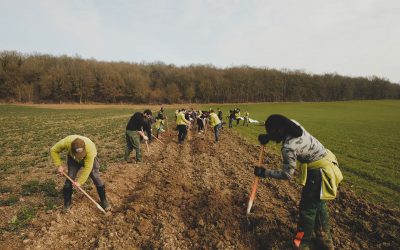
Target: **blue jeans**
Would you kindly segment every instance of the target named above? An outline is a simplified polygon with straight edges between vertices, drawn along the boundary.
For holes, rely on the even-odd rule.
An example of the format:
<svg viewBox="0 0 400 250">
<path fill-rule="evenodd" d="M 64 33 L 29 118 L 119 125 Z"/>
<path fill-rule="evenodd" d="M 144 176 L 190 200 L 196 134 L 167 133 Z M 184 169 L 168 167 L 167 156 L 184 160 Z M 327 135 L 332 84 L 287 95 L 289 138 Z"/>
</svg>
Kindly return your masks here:
<svg viewBox="0 0 400 250">
<path fill-rule="evenodd" d="M 221 128 L 221 124 L 222 123 L 218 124 L 215 126 L 214 127 L 215 142 L 218 142 L 219 136 L 219 129 Z"/>
</svg>

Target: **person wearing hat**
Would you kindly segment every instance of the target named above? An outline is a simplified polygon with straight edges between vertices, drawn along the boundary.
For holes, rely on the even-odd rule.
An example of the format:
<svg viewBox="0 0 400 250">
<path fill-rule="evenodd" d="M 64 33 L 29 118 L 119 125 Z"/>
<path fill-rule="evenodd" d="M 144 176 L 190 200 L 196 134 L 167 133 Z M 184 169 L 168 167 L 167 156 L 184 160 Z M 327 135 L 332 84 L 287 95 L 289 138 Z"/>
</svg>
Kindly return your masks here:
<svg viewBox="0 0 400 250">
<path fill-rule="evenodd" d="M 255 166 L 254 170 L 254 174 L 259 177 L 264 178 L 269 177 L 277 179 L 290 179 L 297 168 L 300 174 L 298 180 L 299 184 L 304 186 L 302 191 L 300 203 L 300 214 L 296 234 L 292 243 L 296 249 L 310 249 L 314 230 L 319 247 L 315 249 L 334 249 L 331 232 L 330 233 L 329 216 L 326 201 L 334 199 L 337 194 L 337 189 L 339 184 L 342 180 L 343 176 L 338 166 L 338 162 L 335 155 L 327 149 L 314 137 L 309 133 L 297 122 L 279 114 L 275 114 L 268 117 L 265 123 L 267 134 L 261 134 L 258 138 L 259 142 L 263 145 L 267 144 L 270 140 L 278 143 L 282 143 L 281 151 L 283 164 L 282 170 L 277 170 L 267 169 L 262 166 Z"/>
<path fill-rule="evenodd" d="M 81 173 L 77 180 L 72 183 L 70 180 L 66 179 L 63 189 L 64 201 L 64 209 L 69 210 L 72 204 L 72 186 L 78 187 L 82 186 L 87 180 L 89 175 L 95 185 L 100 199 L 100 204 L 105 211 L 110 210 L 111 208 L 106 197 L 104 182 L 100 178 L 100 172 L 99 170 L 100 166 L 95 145 L 89 138 L 78 135 L 69 135 L 56 143 L 50 150 L 51 156 L 56 167 L 58 167 L 58 172 L 63 173 L 67 173 L 72 180 L 76 179 L 78 171 L 82 169 Z M 59 154 L 63 151 L 67 151 L 67 164 L 63 163 Z"/>
</svg>

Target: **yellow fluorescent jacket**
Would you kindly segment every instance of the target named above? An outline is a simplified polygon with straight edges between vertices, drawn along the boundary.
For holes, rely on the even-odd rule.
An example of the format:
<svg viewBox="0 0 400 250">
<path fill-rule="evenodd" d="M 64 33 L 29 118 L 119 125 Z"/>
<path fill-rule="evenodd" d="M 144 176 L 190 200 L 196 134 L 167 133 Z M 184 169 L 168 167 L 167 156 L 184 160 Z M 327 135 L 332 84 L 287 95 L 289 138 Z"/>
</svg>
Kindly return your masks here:
<svg viewBox="0 0 400 250">
<path fill-rule="evenodd" d="M 320 199 L 325 200 L 331 200 L 335 198 L 337 194 L 337 190 L 339 183 L 343 180 L 343 176 L 338 166 L 338 163 L 336 157 L 332 152 L 327 149 L 327 155 L 323 158 L 319 160 L 309 163 L 298 163 L 298 168 L 300 169 L 299 184 L 304 185 L 306 184 L 307 174 L 307 169 L 320 169 L 322 176 L 322 184 L 320 196 Z"/>
<path fill-rule="evenodd" d="M 71 149 L 71 143 L 77 138 L 82 139 L 85 143 L 86 156 L 83 160 L 84 164 L 82 171 L 79 177 L 77 182 L 82 185 L 85 183 L 91 172 L 93 168 L 94 159 L 97 155 L 97 151 L 94 143 L 88 138 L 83 136 L 75 135 L 70 135 L 59 141 L 51 148 L 50 152 L 54 163 L 56 167 L 59 167 L 61 164 L 60 152 L 66 150 L 67 150 L 69 154 L 73 159 Z"/>
<path fill-rule="evenodd" d="M 217 125 L 221 123 L 221 122 L 216 113 L 210 113 L 210 124 L 213 128 L 214 127 Z"/>
<path fill-rule="evenodd" d="M 177 116 L 176 123 L 176 125 L 187 125 L 191 123 L 185 119 L 185 114 L 183 112 L 179 112 Z"/>
</svg>

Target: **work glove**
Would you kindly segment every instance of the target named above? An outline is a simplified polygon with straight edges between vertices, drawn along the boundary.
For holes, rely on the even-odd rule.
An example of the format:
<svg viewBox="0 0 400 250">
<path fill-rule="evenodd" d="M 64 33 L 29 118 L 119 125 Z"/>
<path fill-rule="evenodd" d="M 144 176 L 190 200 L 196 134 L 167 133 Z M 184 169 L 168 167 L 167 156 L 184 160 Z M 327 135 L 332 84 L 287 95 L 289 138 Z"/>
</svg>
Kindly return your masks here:
<svg viewBox="0 0 400 250">
<path fill-rule="evenodd" d="M 260 144 L 265 145 L 269 142 L 270 139 L 268 134 L 260 134 L 258 137 L 258 142 L 259 140 Z"/>
<path fill-rule="evenodd" d="M 264 167 L 256 166 L 254 168 L 254 175 L 261 178 L 265 178 L 267 177 L 266 174 L 266 169 Z"/>
<path fill-rule="evenodd" d="M 144 134 L 143 138 L 146 142 L 149 138 L 145 135 Z"/>
</svg>

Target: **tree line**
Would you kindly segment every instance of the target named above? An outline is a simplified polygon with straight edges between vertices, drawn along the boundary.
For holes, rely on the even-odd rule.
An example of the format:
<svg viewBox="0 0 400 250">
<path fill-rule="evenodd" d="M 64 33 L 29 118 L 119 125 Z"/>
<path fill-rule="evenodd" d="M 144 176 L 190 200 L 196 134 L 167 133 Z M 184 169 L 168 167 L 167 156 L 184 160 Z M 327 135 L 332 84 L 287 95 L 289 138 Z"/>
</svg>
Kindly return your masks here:
<svg viewBox="0 0 400 250">
<path fill-rule="evenodd" d="M 385 99 L 400 99 L 400 85 L 391 83 L 387 80 L 376 77 L 350 77 L 333 74 L 316 75 L 300 71 L 280 70 L 265 68 L 256 68 L 244 66 L 221 69 L 210 65 L 192 65 L 180 67 L 162 62 L 150 63 L 104 62 L 93 59 L 83 59 L 78 56 L 55 56 L 43 54 L 24 54 L 14 51 L 1 51 L 0 56 L 0 100 L 11 102 L 45 102 L 52 103 L 73 102 L 84 103 L 91 102 L 114 103 L 169 103 L 190 102 L 203 103 L 214 102 L 218 103 L 233 102 L 272 102 L 295 101 L 331 101 Z"/>
</svg>

